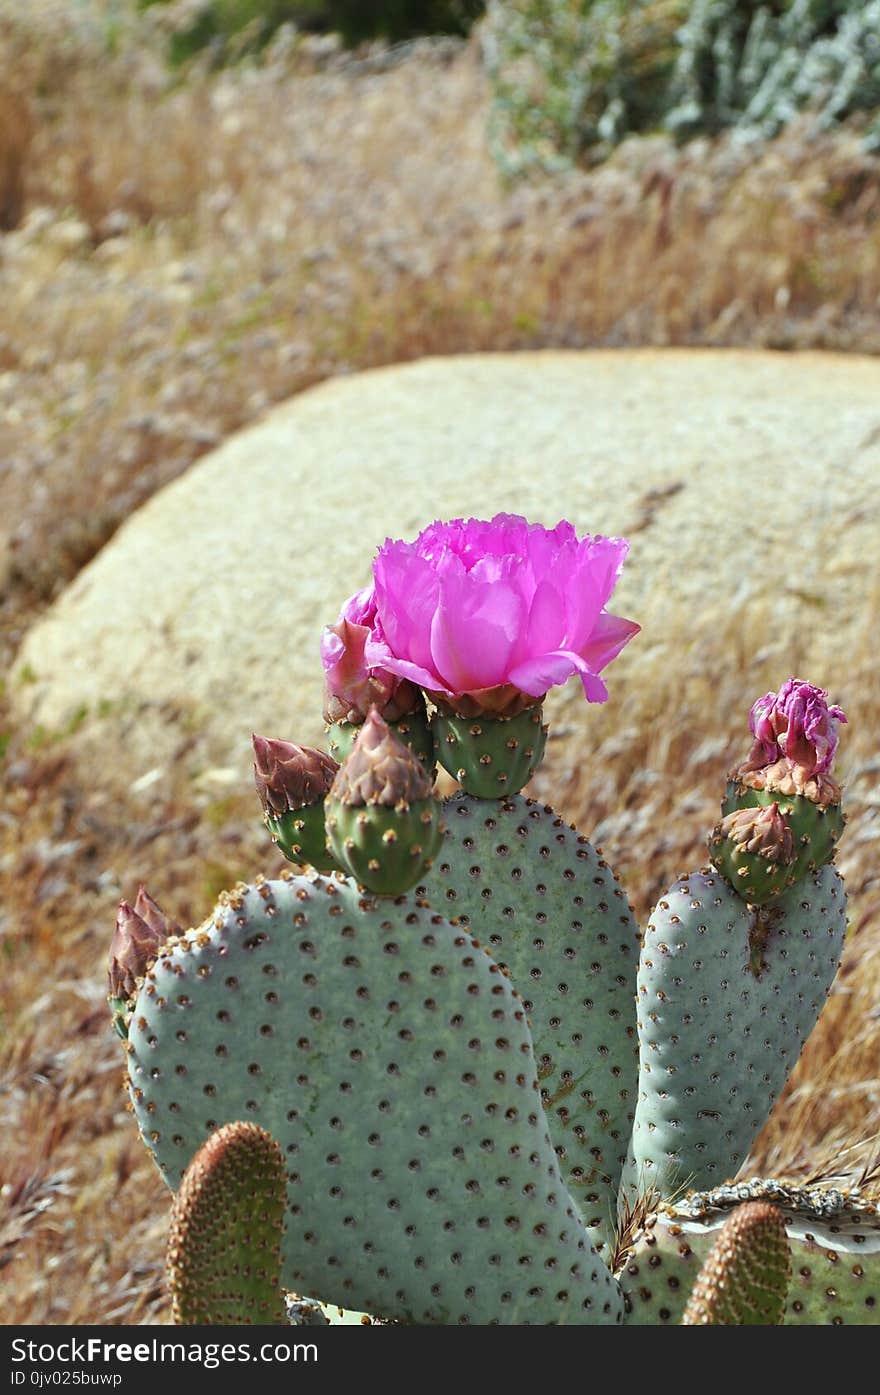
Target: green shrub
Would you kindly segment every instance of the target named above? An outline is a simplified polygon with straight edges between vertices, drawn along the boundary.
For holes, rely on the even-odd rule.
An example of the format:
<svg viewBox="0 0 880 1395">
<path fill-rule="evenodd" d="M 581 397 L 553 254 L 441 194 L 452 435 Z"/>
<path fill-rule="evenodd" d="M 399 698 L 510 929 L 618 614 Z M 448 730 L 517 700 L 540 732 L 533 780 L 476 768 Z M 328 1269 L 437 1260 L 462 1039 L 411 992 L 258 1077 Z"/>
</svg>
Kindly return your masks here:
<svg viewBox="0 0 880 1395">
<path fill-rule="evenodd" d="M 859 111 L 875 113 L 880 106 L 880 0 L 634 0 L 490 0 L 484 45 L 493 88 L 492 141 L 502 167 L 511 175 L 535 166 L 546 169 L 569 165 L 589 152 L 599 157 L 628 133 L 668 130 L 681 139 L 732 127 L 772 137 L 800 111 L 810 111 L 819 130 Z M 880 119 L 876 115 L 865 136 L 870 146 L 880 145 Z"/>
<path fill-rule="evenodd" d="M 236 54 L 262 46 L 283 23 L 290 23 L 308 31 L 340 33 L 345 44 L 354 45 L 374 37 L 397 41 L 424 34 L 441 33 L 465 34 L 484 8 L 482 0 L 205 0 L 201 10 L 190 24 L 172 35 L 171 56 L 173 62 L 182 62 L 211 44 L 221 57 L 227 52 Z M 166 0 L 137 0 L 140 9 L 162 4 Z"/>
</svg>

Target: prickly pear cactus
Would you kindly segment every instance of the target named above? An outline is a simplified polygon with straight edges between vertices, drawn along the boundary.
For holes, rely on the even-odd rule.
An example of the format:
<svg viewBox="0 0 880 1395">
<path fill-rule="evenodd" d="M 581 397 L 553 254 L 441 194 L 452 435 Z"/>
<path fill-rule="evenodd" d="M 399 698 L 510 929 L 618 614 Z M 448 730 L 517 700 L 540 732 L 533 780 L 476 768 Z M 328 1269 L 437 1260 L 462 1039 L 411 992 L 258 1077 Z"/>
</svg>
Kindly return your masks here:
<svg viewBox="0 0 880 1395">
<path fill-rule="evenodd" d="M 641 940 L 625 895 L 601 854 L 551 809 L 517 793 L 543 751 L 542 694 L 577 672 L 590 702 L 608 697 L 601 673 L 639 628 L 605 609 L 627 552 L 625 539 L 579 538 L 565 521 L 550 530 L 504 515 L 429 526 L 412 545 L 388 540 L 374 563 L 374 584 L 351 597 L 322 638 L 330 737 L 354 742 L 341 768 L 323 752 L 255 737 L 255 782 L 272 832 L 290 815 L 287 857 L 346 868 L 237 887 L 201 927 L 180 935 L 146 900 L 121 908 L 108 966 L 111 1012 L 127 1044 L 130 1094 L 140 1129 L 170 1187 L 177 1187 L 193 1155 L 227 1123 L 248 1120 L 276 1139 L 285 1165 L 285 1223 L 281 1275 L 294 1323 L 373 1318 L 402 1322 L 588 1324 L 676 1321 L 730 1206 L 752 1199 L 783 1210 L 786 1239 L 768 1206 L 733 1222 L 698 1286 L 688 1321 L 773 1322 L 779 1317 L 785 1245 L 798 1249 L 785 1321 L 872 1314 L 876 1285 L 867 1265 L 880 1230 L 849 1207 L 787 1194 L 780 1183 L 717 1189 L 739 1170 L 814 1025 L 838 967 L 845 931 L 844 886 L 829 859 L 842 824 L 839 789 L 830 771 L 844 714 L 823 690 L 794 677 L 751 707 L 751 744 L 710 845 L 717 864 L 679 879 L 659 903 Z M 468 788 L 441 804 L 432 786 L 435 754 Z M 672 1207 L 688 1186 L 715 1191 Z M 416 755 L 397 737 L 424 736 Z"/>
<path fill-rule="evenodd" d="M 640 1046 L 639 1094 L 625 1183 L 630 1195 L 653 1188 L 667 1198 L 686 1188 L 707 1189 L 735 1175 L 790 1073 L 824 1003 L 839 964 L 846 928 L 844 886 L 835 868 L 827 866 L 795 886 L 772 906 L 761 910 L 748 906 L 712 869 L 680 878 L 659 902 L 646 928 L 638 975 L 637 1017 Z"/>
<path fill-rule="evenodd" d="M 633 1324 L 676 1324 L 682 1321 L 689 1295 L 730 1214 L 747 1202 L 769 1203 L 781 1212 L 791 1251 L 791 1272 L 783 1319 L 785 1325 L 877 1324 L 880 1305 L 880 1220 L 876 1204 L 856 1193 L 829 1188 L 800 1186 L 775 1179 L 757 1179 L 727 1186 L 662 1205 L 648 1220 L 628 1252 L 620 1278 L 627 1295 L 627 1322 Z"/>
<path fill-rule="evenodd" d="M 203 927 L 165 946 L 137 998 L 129 1035 L 129 1079 L 137 1120 L 166 1180 L 175 1188 L 190 1158 L 210 1132 L 229 1119 L 253 1120 L 278 1139 L 287 1164 L 288 1201 L 282 1277 L 285 1286 L 363 1310 L 420 1322 L 606 1323 L 620 1318 L 623 1304 L 616 1282 L 596 1252 L 560 1171 L 541 1104 L 537 1068 L 522 1002 L 508 978 L 469 933 L 415 900 L 370 898 L 351 881 L 313 875 L 237 889 Z"/>
<path fill-rule="evenodd" d="M 471 930 L 521 989 L 535 1046 L 542 1100 L 563 1173 L 589 1224 L 609 1240 L 613 1231 L 616 1197 L 635 1111 L 638 1046 L 632 1010 L 640 931 L 614 872 L 583 836 L 550 808 L 519 796 L 492 802 L 463 796 L 445 801 L 446 840 L 420 893 Z"/>
</svg>

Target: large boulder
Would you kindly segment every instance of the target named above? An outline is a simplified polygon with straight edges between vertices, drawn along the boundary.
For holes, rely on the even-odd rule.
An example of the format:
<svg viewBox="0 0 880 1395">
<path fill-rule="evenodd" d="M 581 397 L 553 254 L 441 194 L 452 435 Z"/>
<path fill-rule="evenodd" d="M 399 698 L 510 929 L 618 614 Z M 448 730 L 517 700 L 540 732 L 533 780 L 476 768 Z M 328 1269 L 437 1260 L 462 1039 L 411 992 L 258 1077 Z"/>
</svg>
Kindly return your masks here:
<svg viewBox="0 0 880 1395">
<path fill-rule="evenodd" d="M 629 535 L 633 549 L 611 609 L 640 621 L 644 629 L 608 673 L 613 694 L 630 698 L 630 720 L 650 712 L 643 677 L 674 670 L 683 689 L 700 670 L 700 646 L 719 625 L 742 642 L 730 658 L 729 682 L 760 647 L 758 673 L 780 683 L 792 670 L 840 690 L 859 626 L 870 627 L 866 565 L 876 566 L 880 472 L 880 360 L 820 354 L 648 350 L 635 352 L 553 352 L 438 358 L 329 381 L 280 407 L 212 452 L 135 514 L 26 637 L 10 684 L 20 717 L 52 731 L 77 729 L 77 741 L 98 733 L 115 771 L 133 781 L 175 758 L 194 774 L 222 766 L 247 775 L 251 731 L 317 744 L 321 741 L 319 633 L 351 592 L 367 581 L 373 553 L 387 536 L 412 537 L 427 521 L 509 510 L 550 525 L 567 516 L 581 532 Z M 553 710 L 580 702 L 572 684 Z"/>
</svg>

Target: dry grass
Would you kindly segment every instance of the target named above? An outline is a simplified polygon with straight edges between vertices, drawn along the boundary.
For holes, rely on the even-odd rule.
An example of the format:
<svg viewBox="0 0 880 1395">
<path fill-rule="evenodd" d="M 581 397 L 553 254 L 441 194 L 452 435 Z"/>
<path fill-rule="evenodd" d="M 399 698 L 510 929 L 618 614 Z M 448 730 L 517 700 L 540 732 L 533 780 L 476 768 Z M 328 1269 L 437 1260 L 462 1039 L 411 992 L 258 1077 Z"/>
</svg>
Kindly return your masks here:
<svg viewBox="0 0 880 1395">
<path fill-rule="evenodd" d="M 0 639 L 7 659 L 28 623 L 133 509 L 201 453 L 270 404 L 329 374 L 430 353 L 518 347 L 690 343 L 880 348 L 880 171 L 847 133 L 808 145 L 798 133 L 751 153 L 725 141 L 675 152 L 660 140 L 629 144 L 606 166 L 553 185 L 509 192 L 499 187 L 485 149 L 486 92 L 476 50 L 418 54 L 397 67 L 351 70 L 277 50 L 263 66 L 168 84 L 148 42 L 108 57 L 88 24 L 71 31 L 66 4 L 0 2 L 0 225 L 13 228 L 0 238 Z M 2 1321 L 108 1322 L 168 1319 L 160 1269 L 168 1199 L 125 1109 L 118 1044 L 107 1029 L 102 969 L 117 900 L 143 878 L 180 921 L 197 922 L 219 889 L 269 861 L 246 794 L 205 806 L 184 789 L 162 788 L 149 814 L 73 763 L 62 742 L 43 747 L 34 733 L 2 730 L 7 743 L 0 808 L 0 1065 Z M 701 862 L 725 767 L 737 750 L 735 700 L 745 671 L 756 694 L 803 664 L 796 636 L 785 654 L 762 659 L 762 614 L 732 615 L 708 605 L 699 636 L 680 628 L 687 670 L 654 660 L 591 719 L 595 742 L 588 769 L 568 769 L 553 747 L 536 791 L 600 838 L 643 913 L 678 871 Z M 880 970 L 875 651 L 880 605 L 876 582 L 853 626 L 845 757 L 851 814 L 840 857 L 850 891 L 852 924 L 844 969 L 815 1036 L 754 1151 L 755 1168 L 812 1174 L 853 1143 L 843 1163 L 857 1175 L 880 1132 L 877 1062 Z M 655 719 L 673 709 L 674 727 Z"/>
<path fill-rule="evenodd" d="M 605 167 L 552 184 L 507 192 L 498 183 L 485 143 L 487 93 L 475 45 L 451 58 L 447 47 L 382 71 L 321 70 L 280 46 L 262 65 L 169 84 L 149 47 L 126 46 L 111 60 L 79 33 L 41 46 L 4 36 L 3 15 L 17 7 L 0 2 L 0 58 L 15 77 L 2 99 L 13 111 L 0 126 L 10 150 L 0 157 L 5 203 L 22 211 L 0 254 L 0 418 L 5 426 L 7 467 L 0 478 L 0 519 L 8 519 L 9 568 L 15 584 L 43 598 L 65 582 L 137 504 L 222 437 L 282 398 L 329 374 L 432 353 L 545 346 L 710 343 L 880 348 L 880 162 L 862 154 L 852 132 L 809 144 L 796 132 L 763 150 L 699 143 L 677 153 L 662 139 L 627 143 Z"/>
</svg>

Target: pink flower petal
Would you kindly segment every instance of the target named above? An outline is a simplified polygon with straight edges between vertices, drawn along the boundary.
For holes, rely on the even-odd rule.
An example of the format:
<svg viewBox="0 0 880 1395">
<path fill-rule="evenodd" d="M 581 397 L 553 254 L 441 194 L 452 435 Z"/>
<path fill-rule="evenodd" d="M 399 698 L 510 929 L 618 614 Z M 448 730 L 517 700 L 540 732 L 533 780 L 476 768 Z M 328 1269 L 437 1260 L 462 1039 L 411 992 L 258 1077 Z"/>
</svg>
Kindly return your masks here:
<svg viewBox="0 0 880 1395">
<path fill-rule="evenodd" d="M 595 674 L 602 671 L 621 651 L 631 638 L 641 631 L 641 627 L 636 623 L 606 612 L 599 615 L 594 625 L 589 640 L 579 653 Z"/>
<path fill-rule="evenodd" d="M 534 654 L 553 649 L 567 639 L 566 612 L 565 600 L 554 583 L 543 576 L 538 582 L 531 603 L 527 625 L 523 638 L 526 652 Z"/>
<path fill-rule="evenodd" d="M 388 647 L 397 657 L 403 657 L 429 671 L 431 662 L 430 641 L 431 621 L 439 600 L 439 579 L 429 561 L 417 555 L 403 543 L 388 542 L 377 557 L 374 567 L 377 612 Z"/>
<path fill-rule="evenodd" d="M 504 682 L 512 650 L 523 622 L 523 607 L 516 591 L 502 584 L 474 583 L 473 574 L 457 575 L 450 570 L 442 579 L 441 600 L 432 622 L 431 649 L 434 669 L 444 681 L 444 686 L 455 692 L 491 687 Z"/>
<path fill-rule="evenodd" d="M 387 540 L 374 563 L 375 616 L 365 648 L 366 661 L 448 697 L 510 685 L 535 698 L 578 671 L 589 701 L 605 701 L 608 691 L 597 675 L 639 629 L 635 623 L 604 613 L 629 547 L 624 538 L 578 538 L 571 524 L 564 520 L 550 530 L 516 515 L 499 514 L 489 521 L 471 519 L 429 524 L 412 544 Z"/>
<path fill-rule="evenodd" d="M 587 701 L 602 702 L 607 700 L 608 692 L 604 683 L 580 656 L 570 651 L 556 651 L 529 660 L 517 666 L 510 672 L 508 681 L 525 693 L 538 697 L 543 696 L 550 687 L 563 683 L 575 672 L 580 674 Z"/>
</svg>

